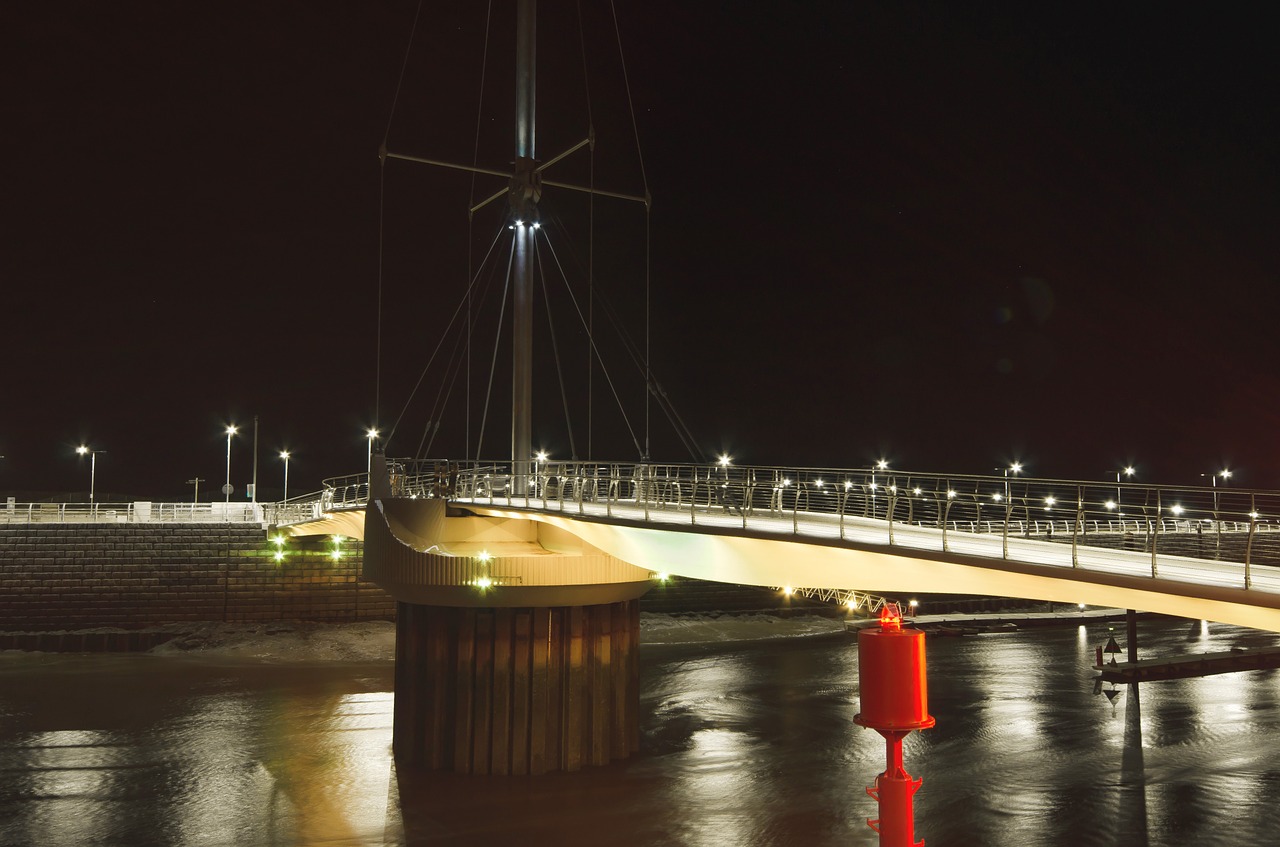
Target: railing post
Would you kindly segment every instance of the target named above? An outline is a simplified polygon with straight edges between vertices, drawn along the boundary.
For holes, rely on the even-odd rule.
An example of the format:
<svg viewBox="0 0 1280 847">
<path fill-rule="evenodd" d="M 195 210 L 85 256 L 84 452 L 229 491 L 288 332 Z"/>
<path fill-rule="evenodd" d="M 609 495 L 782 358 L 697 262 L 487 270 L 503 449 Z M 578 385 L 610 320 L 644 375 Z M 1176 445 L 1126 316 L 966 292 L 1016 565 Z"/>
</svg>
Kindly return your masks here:
<svg viewBox="0 0 1280 847">
<path fill-rule="evenodd" d="M 1002 534 L 1003 560 L 1009 560 L 1009 525 L 1012 509 L 1012 497 L 1006 497 L 1006 503 Z"/>
<path fill-rule="evenodd" d="M 894 546 L 894 513 L 896 509 L 896 502 L 897 496 L 891 487 L 890 493 L 887 499 L 888 519 L 888 540 L 889 546 Z"/>
<path fill-rule="evenodd" d="M 1250 494 L 1250 512 L 1249 514 L 1250 522 L 1245 554 L 1244 569 L 1244 586 L 1246 590 L 1251 589 L 1251 550 L 1255 532 L 1257 515 L 1256 500 L 1256 495 Z"/>
<path fill-rule="evenodd" d="M 947 528 L 949 513 L 952 504 L 951 489 L 949 479 L 943 483 L 945 488 L 944 497 L 945 506 L 940 512 L 942 536 L 942 546 L 943 552 L 949 552 L 949 542 Z"/>
<path fill-rule="evenodd" d="M 696 524 L 696 495 L 698 476 L 697 466 L 695 465 L 692 469 L 691 494 L 690 503 L 690 510 L 691 526 Z"/>
<path fill-rule="evenodd" d="M 1156 493 L 1157 497 L 1156 513 L 1151 538 L 1151 574 L 1153 579 L 1157 577 L 1157 551 L 1159 531 L 1162 511 L 1160 490 L 1157 489 Z"/>
<path fill-rule="evenodd" d="M 1076 519 L 1073 527 L 1072 536 L 1072 567 L 1077 569 L 1079 565 L 1078 558 L 1078 536 L 1081 530 L 1083 519 L 1083 497 L 1082 488 L 1078 486 L 1077 493 L 1077 502 Z"/>
<path fill-rule="evenodd" d="M 793 535 L 798 535 L 798 505 L 800 497 L 800 493 L 803 483 L 797 474 L 795 490 L 793 497 Z"/>
<path fill-rule="evenodd" d="M 647 465 L 640 465 L 640 474 L 641 484 L 637 491 L 637 496 L 643 495 L 644 503 L 644 517 L 646 522 L 650 521 L 649 500 L 649 484 L 647 481 L 648 474 Z"/>
</svg>

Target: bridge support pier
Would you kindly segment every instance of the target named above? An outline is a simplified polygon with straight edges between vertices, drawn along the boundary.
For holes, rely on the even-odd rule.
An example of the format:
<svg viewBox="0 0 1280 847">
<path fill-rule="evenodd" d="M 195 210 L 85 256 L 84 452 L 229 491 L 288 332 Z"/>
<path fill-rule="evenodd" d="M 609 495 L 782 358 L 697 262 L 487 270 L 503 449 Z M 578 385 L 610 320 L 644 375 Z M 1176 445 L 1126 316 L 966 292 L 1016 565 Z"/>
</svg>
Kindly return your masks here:
<svg viewBox="0 0 1280 847">
<path fill-rule="evenodd" d="M 535 775 L 558 770 L 570 771 L 627 757 L 638 748 L 639 675 L 638 670 L 639 613 L 637 600 L 582 606 L 470 608 L 398 602 L 393 749 L 397 760 L 415 766 L 480 775 Z"/>
</svg>

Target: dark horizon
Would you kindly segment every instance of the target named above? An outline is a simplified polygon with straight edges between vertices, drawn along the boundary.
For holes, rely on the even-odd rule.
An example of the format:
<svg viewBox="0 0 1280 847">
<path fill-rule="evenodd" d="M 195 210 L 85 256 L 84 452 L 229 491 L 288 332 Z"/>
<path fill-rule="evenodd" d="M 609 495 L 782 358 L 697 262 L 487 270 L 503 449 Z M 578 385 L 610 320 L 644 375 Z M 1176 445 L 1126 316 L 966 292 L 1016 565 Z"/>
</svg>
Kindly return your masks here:
<svg viewBox="0 0 1280 847">
<path fill-rule="evenodd" d="M 1188 7 L 1080 9 L 821 2 L 781 12 L 777 6 L 620 5 L 618 14 L 652 210 L 652 369 L 707 456 L 727 451 L 739 463 L 863 468 L 882 456 L 898 469 L 980 475 L 1019 458 L 1032 476 L 1104 480 L 1132 462 L 1138 481 L 1187 486 L 1230 467 L 1233 487 L 1280 488 L 1272 292 L 1280 274 L 1274 73 L 1263 10 Z M 417 4 L 387 1 L 356 5 L 229 4 L 213 16 L 150 2 L 25 7 L 3 13 L 13 92 L 4 154 L 10 224 L 0 257 L 7 342 L 0 458 L 0 492 L 87 491 L 88 469 L 74 447 L 99 449 L 96 490 L 177 501 L 223 485 L 227 423 L 242 427 L 232 446 L 232 481 L 241 499 L 250 474 L 252 416 L 261 418 L 259 489 L 281 488 L 280 449 L 290 448 L 290 494 L 317 489 L 322 478 L 364 471 L 367 426 L 395 423 L 467 283 L 467 206 L 502 183 L 388 161 L 382 201 L 378 158 Z M 479 147 L 474 147 L 484 11 L 424 8 L 387 140 L 391 150 L 503 168 L 510 162 L 509 9 L 495 10 Z M 608 10 L 585 10 L 598 186 L 628 193 L 644 192 Z M 548 159 L 586 135 L 583 59 L 572 13 L 544 3 L 539 32 L 539 158 Z M 455 457 L 476 444 L 497 316 L 478 317 L 471 373 L 471 438 L 464 433 L 465 380 L 442 380 L 438 361 L 388 446 L 390 456 L 415 455 L 429 420 L 444 421 L 430 453 Z M 643 347 L 645 217 L 636 203 L 596 203 L 597 329 L 607 298 L 628 335 Z M 595 369 L 591 458 L 634 461 L 643 438 L 643 381 L 611 331 L 598 333 L 636 439 Z M 548 283 L 578 455 L 587 457 L 585 336 L 548 262 Z M 560 459 L 570 455 L 559 384 L 539 292 L 534 441 Z M 589 255 L 584 199 L 547 189 L 542 208 L 558 257 L 573 276 Z M 484 439 L 486 458 L 506 455 L 509 400 L 501 349 Z M 651 410 L 653 461 L 690 460 L 655 405 Z M 476 263 L 502 222 L 496 206 L 476 214 L 469 247 Z M 587 180 L 587 158 L 556 165 L 558 179 Z M 381 367 L 375 358 L 379 275 L 383 298 Z"/>
</svg>

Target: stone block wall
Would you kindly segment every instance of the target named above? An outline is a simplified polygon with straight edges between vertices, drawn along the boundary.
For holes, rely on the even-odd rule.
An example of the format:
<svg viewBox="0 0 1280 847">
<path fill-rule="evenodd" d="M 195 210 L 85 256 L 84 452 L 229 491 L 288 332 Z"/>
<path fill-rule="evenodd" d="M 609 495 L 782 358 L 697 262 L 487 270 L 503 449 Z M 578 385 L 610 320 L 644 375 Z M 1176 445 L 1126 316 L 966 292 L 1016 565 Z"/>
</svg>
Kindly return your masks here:
<svg viewBox="0 0 1280 847">
<path fill-rule="evenodd" d="M 225 524 L 34 524 L 0 526 L 0 630 L 36 630 L 144 626 L 178 622 L 302 620 L 337 623 L 365 620 L 395 620 L 395 601 L 378 587 L 359 578 L 363 545 L 355 539 L 342 542 L 338 559 L 333 557 L 334 544 L 327 538 L 290 539 L 285 543 L 283 561 L 275 561 L 276 548 L 260 527 Z"/>
</svg>

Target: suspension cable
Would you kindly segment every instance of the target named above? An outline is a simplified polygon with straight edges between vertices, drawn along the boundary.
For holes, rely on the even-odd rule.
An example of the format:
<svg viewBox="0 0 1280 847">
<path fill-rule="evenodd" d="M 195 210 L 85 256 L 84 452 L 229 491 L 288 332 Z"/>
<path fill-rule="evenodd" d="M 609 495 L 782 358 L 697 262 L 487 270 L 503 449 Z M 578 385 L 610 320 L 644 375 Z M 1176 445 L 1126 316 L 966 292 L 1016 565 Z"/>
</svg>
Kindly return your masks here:
<svg viewBox="0 0 1280 847">
<path fill-rule="evenodd" d="M 499 313 L 487 388 L 477 443 L 476 460 L 478 462 L 482 453 L 482 449 L 496 364 L 503 327 L 503 320 L 509 292 L 511 285 L 511 272 L 515 251 L 515 238 L 512 238 L 506 275 L 503 290 L 503 295 Z"/>
<path fill-rule="evenodd" d="M 503 226 L 499 226 L 498 230 L 475 277 L 471 281 L 440 336 L 435 349 L 420 374 L 414 387 L 396 419 L 384 442 L 384 446 L 389 443 L 408 409 L 441 347 L 450 329 L 458 318 L 463 306 L 469 302 L 469 298 L 476 281 L 487 263 L 503 231 Z"/>
<path fill-rule="evenodd" d="M 381 356 L 383 299 L 385 206 L 385 151 L 396 112 L 402 85 L 416 35 L 417 26 L 423 2 L 419 0 L 412 23 L 410 37 L 402 62 L 384 135 L 380 149 L 379 190 L 378 259 L 375 342 L 375 401 L 373 427 L 377 429 L 380 419 Z"/>
<path fill-rule="evenodd" d="M 444 370 L 444 375 L 439 387 L 414 458 L 423 458 L 422 450 L 423 446 L 431 432 L 433 421 L 438 429 L 440 417 L 442 413 L 442 401 L 446 404 L 459 370 L 458 361 L 465 335 L 459 331 L 456 336 L 454 346 Z"/>
<path fill-rule="evenodd" d="M 477 174 L 475 170 L 478 163 L 478 147 L 482 120 L 488 50 L 492 16 L 492 0 L 487 5 L 476 124 L 474 136 L 472 169 L 468 208 L 467 267 L 467 278 L 472 279 L 472 253 L 474 212 L 470 211 L 475 205 L 475 186 Z M 471 367 L 472 335 L 472 306 L 469 297 L 467 302 L 466 347 L 465 411 L 464 418 L 464 455 L 470 455 Z"/>
<path fill-rule="evenodd" d="M 586 47 L 585 30 L 582 17 L 581 0 L 576 3 L 577 10 L 583 71 L 584 90 L 587 114 L 589 146 L 589 184 L 588 204 L 589 208 L 587 327 L 589 339 L 594 325 L 594 206 L 595 192 L 594 169 L 595 137 Z M 592 442 L 593 434 L 593 391 L 594 359 L 589 344 L 587 363 L 587 457 L 593 456 Z"/>
<path fill-rule="evenodd" d="M 576 462 L 579 458 L 574 439 L 569 406 L 555 331 L 544 265 L 539 259 L 536 237 L 534 243 L 534 257 L 537 262 L 546 311 L 549 332 L 560 390 L 565 418 L 566 427 L 570 445 L 571 458 Z"/>
<path fill-rule="evenodd" d="M 627 415 L 612 379 L 595 343 L 594 335 L 588 334 L 592 349 L 599 360 L 600 366 L 617 404 L 638 453 L 643 457 L 643 453 L 635 432 Z M 564 282 L 572 303 L 582 325 L 586 325 L 585 317 L 570 287 L 562 265 L 557 254 L 546 233 L 544 228 L 537 230 L 543 233 L 544 238 Z"/>
<path fill-rule="evenodd" d="M 651 198 L 644 165 L 643 156 L 628 75 L 616 9 L 616 3 L 611 0 L 610 5 L 623 75 L 641 175 L 645 193 L 646 224 L 645 265 L 645 442 L 643 457 L 646 461 L 650 459 L 650 431 L 649 412 L 651 392 L 650 343 L 651 307 L 650 216 Z"/>
</svg>

